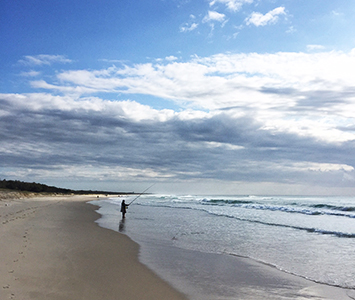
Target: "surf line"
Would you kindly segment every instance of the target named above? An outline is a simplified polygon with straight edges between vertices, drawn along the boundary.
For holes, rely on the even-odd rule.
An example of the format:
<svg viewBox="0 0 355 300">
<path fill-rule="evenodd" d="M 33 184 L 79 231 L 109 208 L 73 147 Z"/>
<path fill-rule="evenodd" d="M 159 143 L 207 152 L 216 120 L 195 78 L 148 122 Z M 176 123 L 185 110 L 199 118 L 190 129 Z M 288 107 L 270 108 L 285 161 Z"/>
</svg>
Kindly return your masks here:
<svg viewBox="0 0 355 300">
<path fill-rule="evenodd" d="M 135 201 L 143 194 L 152 187 L 157 183 L 155 183 L 153 184 L 146 189 L 142 192 L 127 205 L 130 205 Z"/>
</svg>

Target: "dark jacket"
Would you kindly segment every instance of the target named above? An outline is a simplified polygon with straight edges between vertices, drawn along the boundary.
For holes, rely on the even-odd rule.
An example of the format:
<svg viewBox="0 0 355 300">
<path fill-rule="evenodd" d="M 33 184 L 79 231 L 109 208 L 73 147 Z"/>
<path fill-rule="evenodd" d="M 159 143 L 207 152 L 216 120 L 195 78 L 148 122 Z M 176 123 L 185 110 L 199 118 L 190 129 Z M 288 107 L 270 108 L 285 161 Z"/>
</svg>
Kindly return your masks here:
<svg viewBox="0 0 355 300">
<path fill-rule="evenodd" d="M 125 203 L 124 199 L 121 204 L 121 211 L 122 213 L 126 213 L 126 207 L 128 207 L 128 204 L 125 204 Z"/>
</svg>

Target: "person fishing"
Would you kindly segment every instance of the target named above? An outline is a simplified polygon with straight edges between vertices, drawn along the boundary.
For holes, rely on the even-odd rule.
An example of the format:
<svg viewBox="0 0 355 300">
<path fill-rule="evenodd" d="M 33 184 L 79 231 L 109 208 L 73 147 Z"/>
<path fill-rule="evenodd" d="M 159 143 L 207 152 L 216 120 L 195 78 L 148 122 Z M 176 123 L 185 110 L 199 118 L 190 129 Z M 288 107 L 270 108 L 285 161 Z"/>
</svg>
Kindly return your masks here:
<svg viewBox="0 0 355 300">
<path fill-rule="evenodd" d="M 126 210 L 127 207 L 135 201 L 143 194 L 149 189 L 153 186 L 155 185 L 155 183 L 153 184 L 149 187 L 146 189 L 135 198 L 128 204 L 125 203 L 125 200 L 122 200 L 121 205 L 121 210 L 120 210 L 122 214 L 122 218 L 125 218 Z"/>
<path fill-rule="evenodd" d="M 121 206 L 121 210 L 120 210 L 122 214 L 122 218 L 125 218 L 126 210 L 126 209 L 129 205 L 130 204 L 126 204 L 124 199 L 123 201 L 122 199 Z"/>
</svg>

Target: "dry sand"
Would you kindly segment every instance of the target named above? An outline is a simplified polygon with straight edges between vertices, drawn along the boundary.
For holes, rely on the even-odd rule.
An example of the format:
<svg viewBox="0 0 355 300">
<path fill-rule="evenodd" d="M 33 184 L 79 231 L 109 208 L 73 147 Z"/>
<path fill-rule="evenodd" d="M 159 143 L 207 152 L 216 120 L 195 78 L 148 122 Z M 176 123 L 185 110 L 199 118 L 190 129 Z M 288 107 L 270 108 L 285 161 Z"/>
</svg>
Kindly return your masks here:
<svg viewBox="0 0 355 300">
<path fill-rule="evenodd" d="M 96 207 L 84 203 L 95 198 L 88 196 L 33 198 L 17 200 L 4 199 L 0 201 L 0 260 L 1 264 L 0 273 L 0 299 L 40 300 L 44 299 L 67 300 L 85 299 L 106 300 L 114 299 L 131 300 L 158 299 L 181 300 L 188 298 L 178 292 L 138 261 L 139 246 L 131 241 L 128 237 L 100 227 L 93 221 L 100 216 L 94 211 Z"/>
</svg>

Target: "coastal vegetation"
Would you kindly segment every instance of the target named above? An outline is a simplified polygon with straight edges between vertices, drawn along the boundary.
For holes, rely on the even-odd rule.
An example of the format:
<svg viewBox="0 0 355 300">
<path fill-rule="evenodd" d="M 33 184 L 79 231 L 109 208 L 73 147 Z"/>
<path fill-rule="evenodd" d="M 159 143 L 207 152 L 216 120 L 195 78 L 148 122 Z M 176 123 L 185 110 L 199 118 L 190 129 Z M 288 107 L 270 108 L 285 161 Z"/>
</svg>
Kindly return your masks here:
<svg viewBox="0 0 355 300">
<path fill-rule="evenodd" d="M 135 193 L 119 192 L 100 191 L 84 190 L 76 190 L 54 187 L 56 186 L 49 186 L 44 184 L 32 182 L 26 182 L 15 180 L 8 180 L 4 179 L 0 181 L 0 190 L 4 191 L 13 192 L 25 192 L 38 193 L 73 194 L 79 195 L 88 194 L 105 194 L 109 195 L 118 194 L 133 194 Z"/>
</svg>

